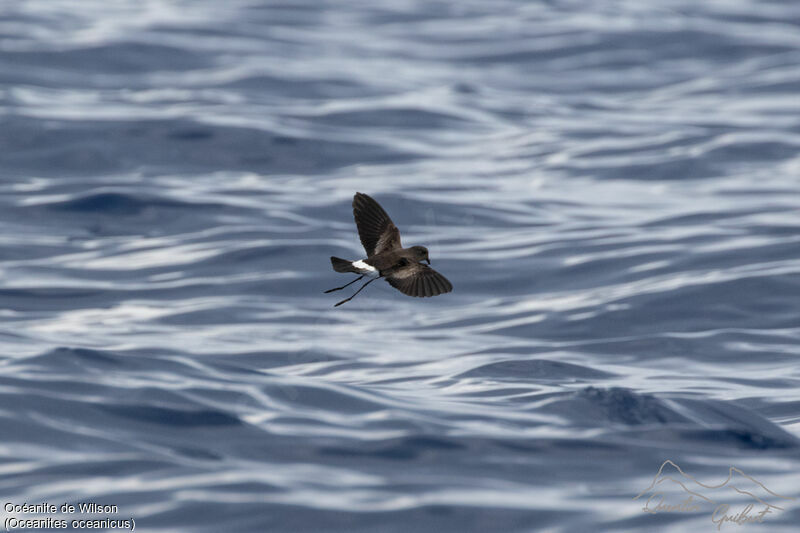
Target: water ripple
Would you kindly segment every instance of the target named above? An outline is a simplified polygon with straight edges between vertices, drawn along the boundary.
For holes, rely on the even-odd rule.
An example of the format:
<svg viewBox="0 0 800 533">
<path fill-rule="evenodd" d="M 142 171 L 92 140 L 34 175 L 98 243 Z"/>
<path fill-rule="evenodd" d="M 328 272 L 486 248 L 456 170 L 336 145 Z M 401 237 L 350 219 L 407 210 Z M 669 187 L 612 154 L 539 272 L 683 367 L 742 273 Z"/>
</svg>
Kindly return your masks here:
<svg viewBox="0 0 800 533">
<path fill-rule="evenodd" d="M 707 527 L 707 514 L 645 515 L 633 499 L 667 456 L 703 479 L 719 479 L 730 466 L 742 468 L 782 494 L 798 497 L 800 409 L 796 294 L 800 294 L 800 157 L 798 4 L 794 2 L 531 3 L 519 1 L 331 2 L 30 0 L 3 7 L 0 39 L 0 319 L 0 416 L 5 432 L 0 451 L 0 487 L 12 502 L 94 501 L 116 505 L 146 530 L 239 531 L 688 531 Z M 324 291 L 344 281 L 329 269 L 328 256 L 362 257 L 349 206 L 355 190 L 375 195 L 402 230 L 404 245 L 424 244 L 456 289 L 444 298 L 410 300 L 381 281 L 340 309 Z M 771 533 L 797 529 L 792 509 L 768 518 Z"/>
</svg>

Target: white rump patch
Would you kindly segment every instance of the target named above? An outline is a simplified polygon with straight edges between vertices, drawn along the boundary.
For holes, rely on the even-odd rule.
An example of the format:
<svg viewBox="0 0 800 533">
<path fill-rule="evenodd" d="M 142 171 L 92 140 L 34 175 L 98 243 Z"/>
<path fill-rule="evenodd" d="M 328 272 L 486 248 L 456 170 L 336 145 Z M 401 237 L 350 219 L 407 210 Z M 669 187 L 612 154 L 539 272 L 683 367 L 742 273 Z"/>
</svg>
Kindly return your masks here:
<svg viewBox="0 0 800 533">
<path fill-rule="evenodd" d="M 358 260 L 351 263 L 353 267 L 359 270 L 360 273 L 369 275 L 370 277 L 377 276 L 379 273 L 376 268 L 366 263 L 362 260 Z"/>
</svg>

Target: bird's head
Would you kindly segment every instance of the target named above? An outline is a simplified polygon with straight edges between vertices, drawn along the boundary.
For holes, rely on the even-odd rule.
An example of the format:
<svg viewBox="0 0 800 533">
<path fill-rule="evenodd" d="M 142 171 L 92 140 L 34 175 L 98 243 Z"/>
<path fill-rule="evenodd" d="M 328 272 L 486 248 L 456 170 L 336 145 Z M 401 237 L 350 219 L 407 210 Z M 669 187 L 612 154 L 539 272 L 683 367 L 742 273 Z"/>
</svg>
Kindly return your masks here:
<svg viewBox="0 0 800 533">
<path fill-rule="evenodd" d="M 429 265 L 431 263 L 429 257 L 427 248 L 423 246 L 414 246 L 410 249 L 413 251 L 416 262 L 426 261 Z"/>
</svg>

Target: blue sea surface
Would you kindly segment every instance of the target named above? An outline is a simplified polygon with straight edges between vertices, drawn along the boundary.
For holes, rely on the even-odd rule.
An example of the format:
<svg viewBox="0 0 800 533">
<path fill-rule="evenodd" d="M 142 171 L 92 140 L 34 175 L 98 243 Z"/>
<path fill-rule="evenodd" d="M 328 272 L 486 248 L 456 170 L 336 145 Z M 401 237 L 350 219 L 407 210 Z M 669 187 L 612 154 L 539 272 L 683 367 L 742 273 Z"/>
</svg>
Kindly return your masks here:
<svg viewBox="0 0 800 533">
<path fill-rule="evenodd" d="M 2 520 L 33 517 L 12 505 L 91 502 L 118 507 L 113 513 L 49 517 L 129 520 L 143 532 L 714 532 L 796 533 L 800 519 L 800 3 L 793 0 L 638 1 L 406 0 L 29 0 L 0 3 L 0 499 Z M 328 257 L 363 258 L 350 207 L 356 190 L 377 198 L 400 228 L 404 245 L 427 245 L 433 265 L 455 285 L 453 293 L 428 299 L 409 298 L 379 280 L 341 308 L 332 305 L 358 287 L 322 294 L 352 279 L 332 271 Z M 708 486 L 734 475 L 727 492 L 686 512 L 643 512 L 649 486 L 666 460 Z M 735 509 L 763 500 L 773 506 L 762 522 L 715 524 L 711 513 L 723 502 Z M 677 490 L 681 474 L 669 464 L 660 486 Z"/>
</svg>

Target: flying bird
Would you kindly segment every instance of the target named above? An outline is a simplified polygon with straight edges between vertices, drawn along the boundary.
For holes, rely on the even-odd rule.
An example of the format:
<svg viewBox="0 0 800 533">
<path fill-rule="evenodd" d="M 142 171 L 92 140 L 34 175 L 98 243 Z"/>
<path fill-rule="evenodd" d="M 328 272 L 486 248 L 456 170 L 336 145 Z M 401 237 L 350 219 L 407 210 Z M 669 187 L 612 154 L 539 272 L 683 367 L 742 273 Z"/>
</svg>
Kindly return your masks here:
<svg viewBox="0 0 800 533">
<path fill-rule="evenodd" d="M 371 196 L 356 192 L 352 203 L 355 221 L 361 242 L 366 252 L 367 258 L 355 261 L 351 261 L 335 257 L 330 258 L 333 269 L 340 273 L 353 273 L 361 275 L 344 286 L 324 291 L 328 293 L 343 289 L 367 276 L 372 278 L 365 283 L 351 296 L 335 304 L 335 307 L 345 303 L 353 298 L 373 281 L 382 277 L 392 286 L 407 295 L 415 297 L 431 297 L 452 291 L 452 284 L 443 276 L 431 268 L 428 250 L 422 246 L 402 247 L 399 230 L 382 207 Z M 428 266 L 421 263 L 427 260 Z"/>
</svg>

